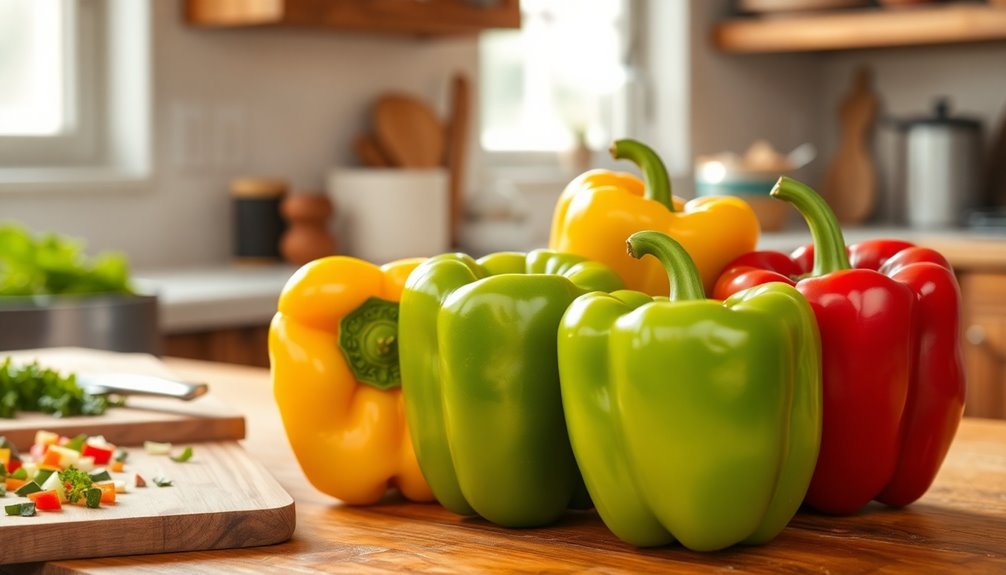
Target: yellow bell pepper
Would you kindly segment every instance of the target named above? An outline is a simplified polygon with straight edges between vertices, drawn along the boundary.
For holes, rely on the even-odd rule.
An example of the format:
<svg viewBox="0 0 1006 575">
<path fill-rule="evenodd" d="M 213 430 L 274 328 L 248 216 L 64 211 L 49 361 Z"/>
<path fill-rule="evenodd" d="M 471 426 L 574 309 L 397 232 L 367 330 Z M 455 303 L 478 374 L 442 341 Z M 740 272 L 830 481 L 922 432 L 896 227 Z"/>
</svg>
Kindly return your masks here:
<svg viewBox="0 0 1006 575">
<path fill-rule="evenodd" d="M 627 288 L 653 295 L 665 295 L 669 288 L 666 272 L 653 257 L 636 260 L 627 254 L 625 243 L 628 237 L 637 231 L 654 230 L 668 234 L 684 247 L 698 268 L 707 297 L 711 293 L 720 272 L 735 258 L 755 249 L 759 233 L 758 220 L 750 206 L 740 198 L 730 196 L 697 198 L 686 203 L 671 195 L 669 179 L 663 162 L 649 147 L 632 140 L 619 140 L 612 145 L 611 152 L 615 159 L 629 159 L 641 167 L 646 184 L 633 174 L 601 170 L 588 171 L 570 182 L 559 197 L 554 214 L 549 245 L 552 250 L 576 254 L 607 265 L 620 275 Z"/>
<path fill-rule="evenodd" d="M 380 267 L 355 258 L 334 256 L 312 261 L 298 270 L 283 288 L 269 334 L 269 350 L 274 393 L 291 446 L 305 475 L 316 488 L 349 504 L 367 505 L 379 501 L 391 487 L 397 487 L 406 498 L 417 501 L 433 501 L 433 496 L 419 468 L 407 428 L 398 367 L 397 336 L 398 304 L 406 279 L 422 259 L 399 260 Z"/>
</svg>

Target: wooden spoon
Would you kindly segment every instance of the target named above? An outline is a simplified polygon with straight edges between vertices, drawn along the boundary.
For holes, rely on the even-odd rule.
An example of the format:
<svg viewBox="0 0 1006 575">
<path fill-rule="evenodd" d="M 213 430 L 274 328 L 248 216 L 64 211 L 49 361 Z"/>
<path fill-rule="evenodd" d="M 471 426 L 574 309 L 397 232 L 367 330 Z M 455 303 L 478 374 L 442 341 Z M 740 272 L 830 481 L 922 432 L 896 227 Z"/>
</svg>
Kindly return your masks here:
<svg viewBox="0 0 1006 575">
<path fill-rule="evenodd" d="M 373 123 L 377 145 L 384 150 L 393 165 L 408 168 L 429 168 L 443 165 L 445 146 L 445 129 L 435 113 L 423 102 L 409 95 L 392 93 L 382 96 L 377 100 L 373 112 Z"/>
<path fill-rule="evenodd" d="M 385 152 L 381 149 L 370 135 L 362 133 L 357 135 L 353 142 L 353 147 L 354 151 L 365 167 L 390 167 L 393 165 Z"/>
<path fill-rule="evenodd" d="M 863 68 L 856 72 L 850 93 L 843 99 L 839 112 L 841 135 L 839 149 L 828 168 L 822 190 L 823 195 L 834 211 L 839 221 L 843 223 L 860 223 L 869 216 L 874 206 L 876 193 L 876 182 L 873 161 L 868 152 L 868 137 L 875 118 L 878 101 L 872 91 L 870 70 Z"/>
</svg>

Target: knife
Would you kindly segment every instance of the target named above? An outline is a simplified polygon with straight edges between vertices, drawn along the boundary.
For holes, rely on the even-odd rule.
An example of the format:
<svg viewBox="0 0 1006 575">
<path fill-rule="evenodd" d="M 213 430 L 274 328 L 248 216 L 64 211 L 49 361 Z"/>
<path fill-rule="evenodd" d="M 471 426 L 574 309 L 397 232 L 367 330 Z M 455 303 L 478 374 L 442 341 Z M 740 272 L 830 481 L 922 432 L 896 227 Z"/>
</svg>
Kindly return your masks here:
<svg viewBox="0 0 1006 575">
<path fill-rule="evenodd" d="M 194 383 L 181 381 L 155 376 L 139 374 L 112 373 L 102 374 L 86 374 L 78 373 L 76 377 L 77 384 L 87 393 L 93 395 L 104 395 L 109 394 L 158 396 L 175 398 L 188 401 L 205 394 L 208 390 L 208 386 L 203 383 Z"/>
</svg>

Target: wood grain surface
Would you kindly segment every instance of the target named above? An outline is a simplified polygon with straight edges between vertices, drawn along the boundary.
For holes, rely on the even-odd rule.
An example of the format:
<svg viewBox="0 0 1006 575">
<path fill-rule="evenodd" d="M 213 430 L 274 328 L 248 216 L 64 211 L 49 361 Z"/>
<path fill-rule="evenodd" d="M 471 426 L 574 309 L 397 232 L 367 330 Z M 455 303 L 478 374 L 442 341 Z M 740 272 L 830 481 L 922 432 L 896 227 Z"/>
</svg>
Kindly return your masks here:
<svg viewBox="0 0 1006 575">
<path fill-rule="evenodd" d="M 250 459 L 241 446 L 234 442 L 196 444 L 194 458 L 186 463 L 173 462 L 169 457 L 148 455 L 140 448 L 129 450 L 127 471 L 142 474 L 149 486 L 118 495 L 116 504 L 96 509 L 67 505 L 59 512 L 40 512 L 34 517 L 0 516 L 0 564 L 46 560 L 270 545 L 288 539 L 294 530 L 295 513 L 293 500 L 259 463 Z M 169 487 L 156 487 L 150 479 L 158 476 L 170 478 L 174 484 Z M 10 495 L 0 499 L 4 504 L 27 500 Z"/>
<path fill-rule="evenodd" d="M 268 465 L 282 486 L 293 495 L 297 505 L 297 528 L 290 542 L 262 548 L 69 561 L 8 567 L 5 573 L 89 574 L 334 573 L 433 572 L 442 573 L 664 573 L 689 571 L 755 573 L 1006 573 L 1006 422 L 965 419 L 934 487 L 920 502 L 901 511 L 874 505 L 854 517 L 836 518 L 802 511 L 776 540 L 762 547 L 736 548 L 713 554 L 691 553 L 677 545 L 641 551 L 616 540 L 592 512 L 572 514 L 555 527 L 521 530 L 502 529 L 480 520 L 459 518 L 433 504 L 411 504 L 392 498 L 382 505 L 366 508 L 345 507 L 313 489 L 301 473 L 286 442 L 273 401 L 267 370 L 178 360 L 167 363 L 180 374 L 209 381 L 214 389 L 241 407 L 249 419 L 247 451 Z"/>
<path fill-rule="evenodd" d="M 82 433 L 90 435 L 104 435 L 107 440 L 118 445 L 129 446 L 142 445 L 144 441 L 185 442 L 243 439 L 245 435 L 245 419 L 239 412 L 216 396 L 211 385 L 207 395 L 188 402 L 175 399 L 144 397 L 131 397 L 127 399 L 127 407 L 109 409 L 104 415 L 57 418 L 45 414 L 22 412 L 14 420 L 0 418 L 0 436 L 4 436 L 21 449 L 27 449 L 33 441 L 36 429 L 45 429 L 70 436 Z M 51 348 L 53 349 L 3 352 L 0 356 L 9 356 L 20 362 L 39 361 L 42 365 L 68 373 L 137 373 L 172 378 L 179 377 L 154 356 L 145 354 L 127 354 L 78 348 Z"/>
</svg>

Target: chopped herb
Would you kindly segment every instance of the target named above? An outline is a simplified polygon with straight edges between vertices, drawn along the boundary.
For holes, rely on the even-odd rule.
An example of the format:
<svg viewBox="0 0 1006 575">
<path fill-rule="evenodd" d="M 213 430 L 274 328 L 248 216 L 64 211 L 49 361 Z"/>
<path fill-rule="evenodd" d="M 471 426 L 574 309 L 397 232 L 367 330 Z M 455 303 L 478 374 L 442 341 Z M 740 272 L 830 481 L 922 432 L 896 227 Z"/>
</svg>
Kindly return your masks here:
<svg viewBox="0 0 1006 575">
<path fill-rule="evenodd" d="M 32 493 L 42 491 L 41 486 L 33 481 L 24 484 L 15 491 L 15 494 L 19 496 L 24 497 Z"/>
<path fill-rule="evenodd" d="M 6 515 L 11 516 L 16 516 L 27 517 L 34 516 L 36 507 L 34 502 L 25 502 L 19 503 L 4 506 Z"/>
<path fill-rule="evenodd" d="M 152 482 L 159 487 L 168 487 L 173 485 L 173 481 L 168 478 L 160 476 L 156 476 L 152 478 Z"/>
<path fill-rule="evenodd" d="M 90 474 L 90 478 L 93 482 L 110 481 L 113 479 L 107 470 L 108 469 L 102 469 Z"/>
<path fill-rule="evenodd" d="M 193 448 L 189 446 L 185 447 L 181 454 L 171 457 L 173 461 L 181 463 L 189 461 L 192 457 L 194 453 Z"/>
<path fill-rule="evenodd" d="M 59 472 L 59 480 L 62 481 L 66 490 L 66 499 L 71 503 L 75 503 L 85 496 L 88 491 L 93 487 L 93 479 L 86 473 L 74 467 L 71 467 L 66 470 Z"/>
<path fill-rule="evenodd" d="M 94 396 L 86 393 L 77 385 L 75 375 L 71 374 L 65 376 L 54 370 L 42 367 L 36 362 L 23 365 L 14 364 L 11 358 L 7 357 L 0 364 L 0 417 L 14 418 L 19 411 L 38 411 L 59 417 L 77 415 L 99 415 L 105 412 L 113 403 L 103 396 Z"/>
<path fill-rule="evenodd" d="M 14 479 L 23 480 L 27 480 L 28 478 L 27 471 L 22 467 L 11 473 L 10 477 Z"/>
</svg>

